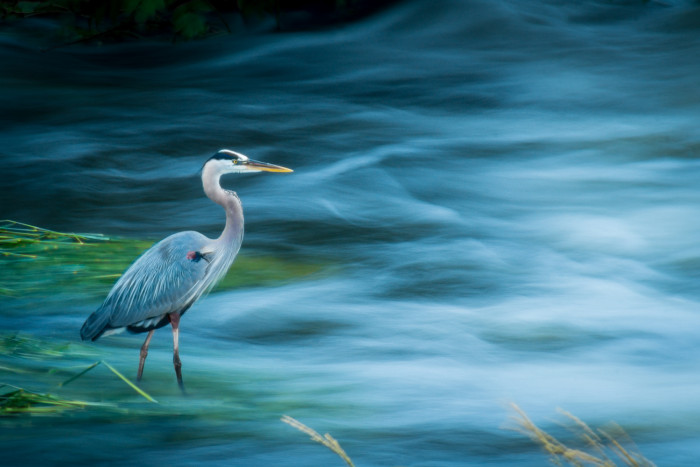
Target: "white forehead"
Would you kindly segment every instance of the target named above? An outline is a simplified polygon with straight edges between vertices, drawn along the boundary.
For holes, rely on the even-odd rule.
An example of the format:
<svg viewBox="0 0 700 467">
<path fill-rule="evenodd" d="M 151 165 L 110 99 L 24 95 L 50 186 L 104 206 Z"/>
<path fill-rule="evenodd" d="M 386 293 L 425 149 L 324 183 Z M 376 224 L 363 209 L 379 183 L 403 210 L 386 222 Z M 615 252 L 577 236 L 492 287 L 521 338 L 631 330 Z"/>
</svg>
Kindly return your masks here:
<svg viewBox="0 0 700 467">
<path fill-rule="evenodd" d="M 222 149 L 217 152 L 221 154 L 226 154 L 233 157 L 237 158 L 237 159 L 246 161 L 250 159 L 248 157 L 244 155 L 228 149 Z"/>
</svg>

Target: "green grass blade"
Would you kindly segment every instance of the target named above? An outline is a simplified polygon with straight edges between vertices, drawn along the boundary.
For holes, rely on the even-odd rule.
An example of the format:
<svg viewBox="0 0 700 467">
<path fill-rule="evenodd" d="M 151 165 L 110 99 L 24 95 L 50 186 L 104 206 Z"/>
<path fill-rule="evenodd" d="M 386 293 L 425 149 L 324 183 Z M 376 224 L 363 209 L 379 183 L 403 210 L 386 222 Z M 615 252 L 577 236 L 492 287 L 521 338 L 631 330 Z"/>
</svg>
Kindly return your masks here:
<svg viewBox="0 0 700 467">
<path fill-rule="evenodd" d="M 98 361 L 92 364 L 82 371 L 76 375 L 73 376 L 67 380 L 63 382 L 58 385 L 60 387 L 64 386 L 73 381 L 77 379 L 95 367 L 101 363 L 102 362 Z"/>
<path fill-rule="evenodd" d="M 101 360 L 100 362 L 102 363 L 127 384 L 131 387 L 138 393 L 149 401 L 155 403 L 159 403 L 144 391 L 137 386 L 117 370 L 105 361 Z"/>
</svg>

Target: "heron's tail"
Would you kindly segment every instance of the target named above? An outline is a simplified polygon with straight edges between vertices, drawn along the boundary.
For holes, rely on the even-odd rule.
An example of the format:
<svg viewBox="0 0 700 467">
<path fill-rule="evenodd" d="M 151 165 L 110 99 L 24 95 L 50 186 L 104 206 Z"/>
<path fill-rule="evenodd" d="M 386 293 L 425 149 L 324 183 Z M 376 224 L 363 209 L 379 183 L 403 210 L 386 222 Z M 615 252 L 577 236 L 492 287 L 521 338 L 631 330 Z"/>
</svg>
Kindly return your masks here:
<svg viewBox="0 0 700 467">
<path fill-rule="evenodd" d="M 105 313 L 102 307 L 89 316 L 81 328 L 80 334 L 83 341 L 89 340 L 94 341 L 98 339 L 109 327 L 109 313 Z"/>
</svg>

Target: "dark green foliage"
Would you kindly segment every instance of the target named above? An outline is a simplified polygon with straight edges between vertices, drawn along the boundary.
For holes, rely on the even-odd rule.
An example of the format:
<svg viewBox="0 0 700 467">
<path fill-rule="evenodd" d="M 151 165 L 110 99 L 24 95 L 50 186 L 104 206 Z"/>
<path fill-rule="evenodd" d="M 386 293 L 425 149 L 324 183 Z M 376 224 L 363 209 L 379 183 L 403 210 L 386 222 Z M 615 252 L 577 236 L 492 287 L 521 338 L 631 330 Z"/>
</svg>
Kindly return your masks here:
<svg viewBox="0 0 700 467">
<path fill-rule="evenodd" d="M 53 380 L 53 384 L 47 384 L 54 390 L 59 391 L 66 385 L 82 377 L 91 370 L 101 365 L 145 399 L 151 402 L 157 401 L 104 360 L 95 361 L 76 373 L 74 363 L 81 362 L 86 358 L 95 358 L 90 348 L 78 343 L 62 342 L 58 343 L 16 333 L 14 334 L 0 334 L 0 369 L 5 377 L 17 376 L 33 385 L 48 387 L 46 382 Z M 71 399 L 48 393 L 31 390 L 1 381 L 0 386 L 0 418 L 6 416 L 16 416 L 20 414 L 60 415 L 63 411 L 72 411 L 94 407 L 109 408 L 110 404 Z M 70 374 L 69 378 L 55 385 L 56 376 Z M 77 368 L 84 366 L 80 364 Z"/>
<path fill-rule="evenodd" d="M 156 34 L 177 34 L 185 39 L 189 39 L 202 36 L 209 32 L 207 13 L 213 9 L 209 2 L 202 0 L 101 0 L 45 0 L 34 2 L 0 2 L 0 16 L 4 19 L 22 18 L 38 16 L 59 17 L 65 22 L 67 28 L 80 40 L 95 38 L 122 38 L 127 35 Z"/>
<path fill-rule="evenodd" d="M 135 22 L 140 23 L 144 23 L 156 17 L 157 14 L 165 10 L 165 0 L 124 0 L 124 13 L 128 15 L 132 15 Z"/>
<path fill-rule="evenodd" d="M 0 416 L 4 416 L 18 414 L 56 414 L 69 409 L 82 409 L 89 405 L 93 405 L 88 402 L 64 399 L 47 394 L 34 392 L 8 385 L 3 385 L 11 390 L 0 395 Z"/>
<path fill-rule="evenodd" d="M 208 32 L 209 28 L 206 15 L 213 9 L 210 3 L 205 0 L 194 0 L 183 3 L 174 9 L 172 15 L 172 22 L 175 32 L 186 38 L 191 38 L 204 36 Z"/>
<path fill-rule="evenodd" d="M 34 1 L 0 0 L 0 19 L 6 20 L 36 17 L 47 17 L 59 19 L 64 25 L 63 32 L 74 42 L 93 40 L 123 40 L 128 37 L 157 36 L 188 40 L 222 32 L 231 32 L 227 19 L 236 16 L 246 21 L 256 21 L 268 17 L 274 18 L 277 29 L 282 29 L 281 17 L 284 13 L 305 12 L 307 17 L 322 23 L 349 20 L 377 9 L 390 1 L 344 0 L 48 0 Z"/>
</svg>

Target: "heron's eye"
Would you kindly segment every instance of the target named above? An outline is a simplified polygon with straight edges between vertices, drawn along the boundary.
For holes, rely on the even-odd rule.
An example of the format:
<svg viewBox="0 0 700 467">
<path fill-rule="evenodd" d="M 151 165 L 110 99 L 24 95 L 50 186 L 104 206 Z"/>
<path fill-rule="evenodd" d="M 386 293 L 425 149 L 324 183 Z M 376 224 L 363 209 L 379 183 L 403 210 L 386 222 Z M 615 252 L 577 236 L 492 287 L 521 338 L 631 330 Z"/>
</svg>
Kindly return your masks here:
<svg viewBox="0 0 700 467">
<path fill-rule="evenodd" d="M 232 161 L 234 165 L 238 163 L 238 160 L 237 159 L 233 159 Z"/>
</svg>

